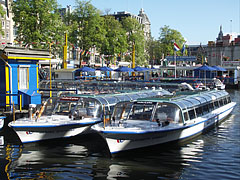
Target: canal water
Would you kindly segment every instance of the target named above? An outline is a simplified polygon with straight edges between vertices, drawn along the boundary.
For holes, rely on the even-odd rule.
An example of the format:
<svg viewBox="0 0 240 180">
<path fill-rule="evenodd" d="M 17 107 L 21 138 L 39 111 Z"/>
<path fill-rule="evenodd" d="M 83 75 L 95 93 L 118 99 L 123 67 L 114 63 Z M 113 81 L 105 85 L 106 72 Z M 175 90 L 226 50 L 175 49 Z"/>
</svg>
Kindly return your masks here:
<svg viewBox="0 0 240 180">
<path fill-rule="evenodd" d="M 189 141 L 179 144 L 172 144 L 162 145 L 152 148 L 148 148 L 123 154 L 118 157 L 111 157 L 104 142 L 99 135 L 93 133 L 89 135 L 82 135 L 70 139 L 66 139 L 51 141 L 39 144 L 31 144 L 24 146 L 21 145 L 16 134 L 10 128 L 6 128 L 0 132 L 0 136 L 4 136 L 4 145 L 0 147 L 0 180 L 11 179 L 42 179 L 46 180 L 99 179 L 160 179 L 172 179 L 195 180 L 218 179 L 240 179 L 240 90 L 229 90 L 232 100 L 237 102 L 237 105 L 230 116 L 217 127 Z"/>
</svg>

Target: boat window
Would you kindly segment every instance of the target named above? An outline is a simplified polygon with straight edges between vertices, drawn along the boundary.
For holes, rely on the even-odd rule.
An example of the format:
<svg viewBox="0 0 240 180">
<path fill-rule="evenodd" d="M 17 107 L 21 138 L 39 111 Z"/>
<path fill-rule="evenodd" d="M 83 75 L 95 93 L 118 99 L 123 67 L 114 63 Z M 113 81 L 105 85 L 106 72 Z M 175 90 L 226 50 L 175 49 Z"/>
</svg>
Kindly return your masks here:
<svg viewBox="0 0 240 180">
<path fill-rule="evenodd" d="M 154 106 L 153 104 L 137 103 L 133 105 L 131 110 L 129 114 L 129 120 L 149 120 L 151 119 Z"/>
<path fill-rule="evenodd" d="M 75 102 L 69 101 L 71 102 L 67 101 L 59 101 L 54 111 L 54 113 L 63 115 L 67 115 L 71 114 L 72 109 L 73 110 L 77 103 L 75 100 Z"/>
<path fill-rule="evenodd" d="M 187 121 L 189 120 L 189 117 L 187 112 L 184 112 L 184 120 Z"/>
<path fill-rule="evenodd" d="M 214 108 L 214 105 L 212 101 L 211 103 L 208 104 L 208 107 L 211 112 Z"/>
<path fill-rule="evenodd" d="M 52 97 L 54 98 L 50 98 L 46 101 L 48 102 L 42 103 L 46 105 L 44 107 L 42 106 L 37 106 L 41 108 L 39 109 L 43 108 L 44 108 L 44 110 L 42 114 L 43 115 L 47 115 L 45 116 L 52 115 L 53 112 L 57 103 L 58 102 L 56 97 Z M 40 108 L 36 108 L 38 109 Z"/>
<path fill-rule="evenodd" d="M 202 106 L 198 107 L 197 106 L 196 111 L 197 117 L 201 117 L 203 115 L 203 111 Z"/>
<path fill-rule="evenodd" d="M 116 104 L 116 106 L 114 108 L 113 114 L 112 117 L 113 121 L 118 120 L 122 120 L 127 118 L 127 116 L 129 113 L 132 107 L 133 103 L 130 103 L 123 102 Z"/>
<path fill-rule="evenodd" d="M 190 119 L 191 120 L 196 118 L 196 116 L 194 110 L 195 109 L 192 109 L 188 111 Z"/>
<path fill-rule="evenodd" d="M 224 105 L 228 104 L 227 103 L 227 98 L 224 98 L 223 101 L 224 101 Z"/>
<path fill-rule="evenodd" d="M 74 114 L 73 114 L 76 119 L 82 118 L 85 117 L 85 118 L 88 117 L 100 117 L 101 115 L 102 109 L 100 104 L 97 100 L 93 99 L 89 99 L 81 98 L 83 99 L 79 102 L 74 111 Z"/>
<path fill-rule="evenodd" d="M 154 115 L 154 116 L 153 120 L 158 121 L 168 121 L 170 123 L 182 123 L 182 118 L 180 109 L 176 105 L 165 103 L 159 103 L 157 106 L 156 111 Z"/>
<path fill-rule="evenodd" d="M 217 99 L 215 102 L 214 100 L 214 104 L 215 108 L 218 108 L 219 107 L 219 103 Z"/>
<path fill-rule="evenodd" d="M 119 102 L 119 99 L 113 96 L 111 97 L 107 97 L 103 98 L 109 103 L 107 104 L 113 105 L 114 103 L 114 105 Z"/>
<path fill-rule="evenodd" d="M 208 104 L 204 104 L 206 105 L 203 105 L 203 114 L 207 114 L 209 111 L 209 109 Z"/>
<path fill-rule="evenodd" d="M 220 106 L 223 106 L 223 99 L 220 99 L 219 102 Z"/>
<path fill-rule="evenodd" d="M 231 103 L 231 99 L 229 95 L 228 99 L 228 103 Z"/>
</svg>

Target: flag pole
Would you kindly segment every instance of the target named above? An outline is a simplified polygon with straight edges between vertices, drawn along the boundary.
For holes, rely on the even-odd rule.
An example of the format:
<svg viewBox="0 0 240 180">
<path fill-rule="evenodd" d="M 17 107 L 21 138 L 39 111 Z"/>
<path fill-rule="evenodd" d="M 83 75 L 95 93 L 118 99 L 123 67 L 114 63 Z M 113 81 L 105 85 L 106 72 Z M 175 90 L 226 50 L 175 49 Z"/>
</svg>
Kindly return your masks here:
<svg viewBox="0 0 240 180">
<path fill-rule="evenodd" d="M 174 75 L 175 73 L 175 80 L 176 78 L 176 51 L 174 51 L 174 61 L 175 67 L 174 65 L 175 69 L 173 70 L 175 70 Z"/>
</svg>

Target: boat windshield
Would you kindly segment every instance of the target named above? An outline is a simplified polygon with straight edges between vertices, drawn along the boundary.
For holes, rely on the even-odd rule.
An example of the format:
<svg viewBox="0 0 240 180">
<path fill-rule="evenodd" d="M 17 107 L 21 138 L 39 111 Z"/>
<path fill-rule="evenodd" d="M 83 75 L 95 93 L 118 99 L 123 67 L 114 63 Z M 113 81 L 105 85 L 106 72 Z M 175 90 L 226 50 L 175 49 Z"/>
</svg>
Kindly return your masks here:
<svg viewBox="0 0 240 180">
<path fill-rule="evenodd" d="M 149 103 L 119 103 L 115 108 L 114 112 L 113 119 L 117 120 L 121 120 L 125 119 L 130 120 L 151 120 L 152 113 L 154 108 L 155 104 Z"/>
<path fill-rule="evenodd" d="M 100 118 L 102 113 L 102 107 L 100 103 L 100 102 L 93 98 L 81 98 L 73 112 L 73 115 L 75 119 L 88 118 L 93 117 L 97 118 L 96 117 Z"/>
<path fill-rule="evenodd" d="M 182 123 L 182 117 L 180 109 L 176 105 L 168 103 L 158 103 L 156 109 L 155 113 L 153 117 L 153 121 L 154 121 L 162 123 L 168 123 L 166 124 L 173 123 Z"/>
<path fill-rule="evenodd" d="M 63 97 L 59 99 L 53 111 L 53 114 L 68 115 L 70 115 L 75 108 L 78 102 L 79 98 L 67 97 Z"/>
<path fill-rule="evenodd" d="M 88 117 L 100 117 L 101 112 L 102 110 L 100 104 L 96 99 L 80 97 L 62 97 L 64 98 L 60 98 L 54 110 L 53 114 L 70 115 L 71 115 L 75 118 L 73 119 L 80 119 Z"/>
</svg>

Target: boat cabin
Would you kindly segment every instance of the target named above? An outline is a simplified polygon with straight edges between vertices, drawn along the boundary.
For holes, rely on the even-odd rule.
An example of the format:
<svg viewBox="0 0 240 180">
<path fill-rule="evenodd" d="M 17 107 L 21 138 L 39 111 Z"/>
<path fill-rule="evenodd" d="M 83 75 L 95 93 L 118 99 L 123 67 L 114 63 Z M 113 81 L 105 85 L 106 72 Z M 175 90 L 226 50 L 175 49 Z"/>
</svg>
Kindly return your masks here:
<svg viewBox="0 0 240 180">
<path fill-rule="evenodd" d="M 213 90 L 215 91 L 193 92 L 181 92 L 180 91 L 181 95 L 175 96 L 146 98 L 140 99 L 134 102 L 125 102 L 119 103 L 115 106 L 112 118 L 113 121 L 130 120 L 149 121 L 153 121 L 157 122 L 159 126 L 166 126 L 170 124 L 182 124 L 182 125 L 194 123 L 193 121 L 197 118 L 209 113 L 220 107 L 225 105 L 231 102 L 229 94 L 225 91 Z"/>
<path fill-rule="evenodd" d="M 46 101 L 44 113 L 42 114 L 46 115 L 57 114 L 64 115 L 68 115 L 74 118 L 72 119 L 93 118 L 102 118 L 104 113 L 108 119 L 112 113 L 114 107 L 118 102 L 127 101 L 134 101 L 140 98 L 147 97 L 162 96 L 170 93 L 168 91 L 161 89 L 163 90 L 144 90 L 133 92 L 123 93 L 109 94 L 88 95 L 84 94 L 64 95 L 60 97 L 56 97 L 50 98 Z"/>
</svg>

